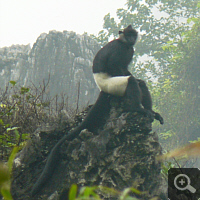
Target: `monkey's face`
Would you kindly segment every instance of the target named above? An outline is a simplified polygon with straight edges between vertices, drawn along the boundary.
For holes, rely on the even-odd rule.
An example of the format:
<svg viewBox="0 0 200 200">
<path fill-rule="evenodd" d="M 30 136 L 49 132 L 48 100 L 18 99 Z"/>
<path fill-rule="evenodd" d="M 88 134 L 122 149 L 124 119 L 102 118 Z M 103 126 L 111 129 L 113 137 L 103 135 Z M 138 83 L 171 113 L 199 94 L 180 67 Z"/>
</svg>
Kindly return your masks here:
<svg viewBox="0 0 200 200">
<path fill-rule="evenodd" d="M 137 34 L 130 32 L 131 33 L 124 34 L 125 39 L 128 44 L 133 46 L 134 45 L 135 45 L 137 38 Z"/>
<path fill-rule="evenodd" d="M 122 41 L 126 43 L 131 46 L 135 45 L 137 39 L 138 33 L 135 29 L 134 30 L 130 24 L 129 26 L 122 31 L 119 31 L 120 39 Z"/>
</svg>

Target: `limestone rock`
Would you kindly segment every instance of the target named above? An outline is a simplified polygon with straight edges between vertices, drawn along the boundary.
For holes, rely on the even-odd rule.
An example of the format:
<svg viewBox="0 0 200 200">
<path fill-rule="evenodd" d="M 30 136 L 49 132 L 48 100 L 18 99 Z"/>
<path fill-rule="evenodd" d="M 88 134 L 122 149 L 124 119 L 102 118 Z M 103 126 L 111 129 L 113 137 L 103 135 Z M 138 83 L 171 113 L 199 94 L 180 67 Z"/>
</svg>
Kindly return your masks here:
<svg viewBox="0 0 200 200">
<path fill-rule="evenodd" d="M 129 112 L 124 112 L 119 104 L 114 103 L 107 120 L 105 124 L 93 133 L 89 132 L 85 129 L 80 133 L 79 137 L 71 141 L 66 141 L 62 146 L 60 150 L 60 160 L 52 176 L 37 195 L 32 199 L 46 199 L 53 194 L 58 194 L 60 200 L 66 200 L 68 195 L 69 190 L 72 184 L 76 183 L 80 189 L 83 186 L 106 186 L 121 191 L 128 187 L 134 187 L 146 193 L 142 196 L 137 196 L 138 199 L 149 199 L 160 195 L 160 199 L 166 199 L 165 197 L 161 198 L 163 194 L 162 188 L 161 167 L 161 163 L 156 161 L 155 157 L 161 154 L 161 147 L 156 133 L 152 131 L 150 119 L 141 114 Z M 54 128 L 51 130 L 44 128 L 36 132 L 35 136 L 16 158 L 21 165 L 15 164 L 13 174 L 12 192 L 14 199 L 22 200 L 31 199 L 28 195 L 33 185 L 36 181 L 44 168 L 45 162 L 49 152 L 63 134 L 75 126 L 80 122 L 80 118 L 84 118 L 87 109 L 75 118 L 75 124 L 71 127 L 65 127 L 65 132 Z M 111 200 L 118 198 L 98 189 L 97 193 L 104 199 Z"/>
<path fill-rule="evenodd" d="M 66 98 L 68 99 L 68 105 L 75 107 L 77 103 L 81 106 L 85 106 L 88 102 L 92 103 L 96 100 L 98 93 L 97 87 L 93 79 L 92 70 L 92 64 L 95 54 L 100 48 L 97 42 L 85 34 L 79 35 L 74 32 L 62 31 L 64 32 L 50 31 L 48 34 L 44 33 L 39 36 L 32 48 L 28 45 L 13 45 L 10 47 L 5 47 L 0 49 L 0 84 L 2 89 L 10 80 L 15 81 L 22 86 L 29 87 L 32 83 L 36 86 L 38 86 L 44 82 L 47 83 L 50 75 L 50 78 L 48 94 L 53 97 L 62 93 L 66 94 Z"/>
</svg>

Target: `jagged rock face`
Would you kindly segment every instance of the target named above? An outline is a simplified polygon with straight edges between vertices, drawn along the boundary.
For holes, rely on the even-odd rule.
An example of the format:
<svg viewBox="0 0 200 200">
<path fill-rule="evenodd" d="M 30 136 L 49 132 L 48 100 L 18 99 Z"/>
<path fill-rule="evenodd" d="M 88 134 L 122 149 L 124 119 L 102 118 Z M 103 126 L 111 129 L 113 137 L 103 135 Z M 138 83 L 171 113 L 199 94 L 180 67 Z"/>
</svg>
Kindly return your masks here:
<svg viewBox="0 0 200 200">
<path fill-rule="evenodd" d="M 140 199 L 149 199 L 156 196 L 160 196 L 161 192 L 162 179 L 160 174 L 161 170 L 161 163 L 155 160 L 156 156 L 161 154 L 161 147 L 156 133 L 152 131 L 151 123 L 150 119 L 141 114 L 129 112 L 124 112 L 119 105 L 115 102 L 111 110 L 108 118 L 105 124 L 93 133 L 83 130 L 78 137 L 71 141 L 66 141 L 62 146 L 60 150 L 60 159 L 52 176 L 47 182 L 39 193 L 32 198 L 28 194 L 44 168 L 46 158 L 49 152 L 58 140 L 66 132 L 53 130 L 47 130 L 44 126 L 43 130 L 37 130 L 35 136 L 16 158 L 13 173 L 12 192 L 14 199 L 23 200 L 28 199 L 47 199 L 53 194 L 58 196 L 54 199 L 67 200 L 69 189 L 72 184 L 76 183 L 80 189 L 83 186 L 97 186 L 99 185 L 109 187 L 121 191 L 128 187 L 133 187 L 146 192 L 143 196 L 136 196 Z M 110 195 L 106 192 L 99 190 L 98 193 L 104 200 L 114 200 L 118 197 Z M 71 128 L 85 116 L 85 111 L 75 119 L 75 123 Z M 167 198 L 158 198 L 162 200 Z"/>
<path fill-rule="evenodd" d="M 13 46 L 9 47 L 0 48 L 0 87 L 2 88 L 6 85 L 7 85 L 10 80 L 14 80 L 20 83 L 21 84 L 23 84 L 25 76 L 26 76 L 26 72 L 29 67 L 28 57 L 31 49 L 30 45 L 11 45 Z"/>
<path fill-rule="evenodd" d="M 69 105 L 76 105 L 78 100 L 80 105 L 84 105 L 89 102 L 94 102 L 98 94 L 98 90 L 93 79 L 91 66 L 93 59 L 96 53 L 100 48 L 96 41 L 95 41 L 85 34 L 83 35 L 78 35 L 73 32 L 63 31 L 64 32 L 50 31 L 48 35 L 44 33 L 39 36 L 36 42 L 31 49 L 29 45 L 17 45 L 0 49 L 0 77 L 1 75 L 0 85 L 3 86 L 11 80 L 17 81 L 19 85 L 28 86 L 32 83 L 37 86 L 41 83 L 47 82 L 50 76 L 49 88 L 48 92 L 53 98 L 56 94 L 65 93 Z"/>
</svg>

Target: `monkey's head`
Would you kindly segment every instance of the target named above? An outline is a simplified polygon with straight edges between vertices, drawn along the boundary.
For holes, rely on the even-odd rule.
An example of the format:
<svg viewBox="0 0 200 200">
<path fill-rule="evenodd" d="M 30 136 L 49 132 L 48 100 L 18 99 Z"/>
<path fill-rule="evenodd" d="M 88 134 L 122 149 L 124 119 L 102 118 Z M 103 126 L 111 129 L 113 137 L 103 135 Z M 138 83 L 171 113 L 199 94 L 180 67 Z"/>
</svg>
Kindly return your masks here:
<svg viewBox="0 0 200 200">
<path fill-rule="evenodd" d="M 133 46 L 136 42 L 138 34 L 138 33 L 135 29 L 134 30 L 130 24 L 129 26 L 122 31 L 119 31 L 119 40 L 120 40 L 125 43 L 126 43 L 131 46 Z"/>
</svg>

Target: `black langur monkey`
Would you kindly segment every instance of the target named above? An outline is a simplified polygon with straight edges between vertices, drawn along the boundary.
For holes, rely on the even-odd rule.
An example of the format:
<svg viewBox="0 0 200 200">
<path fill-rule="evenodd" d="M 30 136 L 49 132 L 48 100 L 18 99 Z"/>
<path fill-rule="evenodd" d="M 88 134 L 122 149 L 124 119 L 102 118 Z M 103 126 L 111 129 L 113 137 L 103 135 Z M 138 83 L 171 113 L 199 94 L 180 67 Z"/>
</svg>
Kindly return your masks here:
<svg viewBox="0 0 200 200">
<path fill-rule="evenodd" d="M 132 74 L 128 70 L 128 66 L 132 60 L 134 52 L 133 46 L 136 42 L 138 34 L 136 30 L 135 31 L 130 24 L 124 31 L 119 31 L 119 38 L 110 42 L 101 49 L 96 55 L 93 62 L 93 73 L 95 81 L 101 91 L 117 96 L 126 96 L 130 103 L 129 110 L 140 112 L 145 114 L 151 117 L 153 114 L 153 118 L 158 119 L 162 125 L 164 123 L 163 118 L 157 113 L 152 110 L 152 101 L 150 93 L 144 81 L 134 78 Z"/>
<path fill-rule="evenodd" d="M 138 33 L 133 29 L 131 25 L 130 25 L 122 31 L 119 31 L 119 38 L 114 40 L 110 42 L 101 49 L 99 51 L 96 55 L 93 62 L 93 73 L 95 81 L 101 91 L 98 98 L 96 102 L 92 107 L 83 121 L 80 125 L 61 138 L 51 151 L 47 159 L 47 161 L 43 171 L 39 178 L 34 185 L 31 192 L 31 196 L 34 196 L 42 187 L 42 186 L 52 174 L 55 167 L 59 159 L 59 150 L 64 141 L 68 140 L 72 140 L 78 136 L 82 129 L 87 129 L 92 132 L 98 129 L 101 123 L 104 116 L 108 114 L 110 110 L 110 105 L 109 101 L 111 95 L 118 96 L 125 96 L 129 102 L 129 106 L 128 110 L 135 111 L 143 113 L 160 121 L 161 124 L 163 124 L 163 118 L 157 113 L 152 110 L 152 102 L 150 93 L 144 81 L 139 79 L 135 79 L 132 75 L 128 70 L 128 66 L 132 60 L 134 52 L 133 46 L 136 42 Z"/>
</svg>

